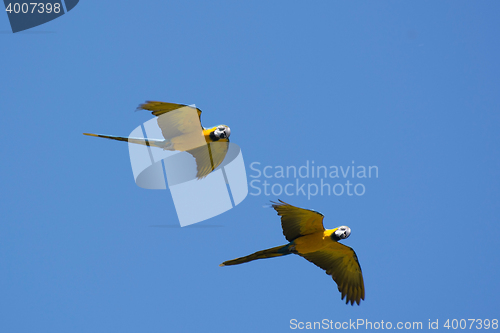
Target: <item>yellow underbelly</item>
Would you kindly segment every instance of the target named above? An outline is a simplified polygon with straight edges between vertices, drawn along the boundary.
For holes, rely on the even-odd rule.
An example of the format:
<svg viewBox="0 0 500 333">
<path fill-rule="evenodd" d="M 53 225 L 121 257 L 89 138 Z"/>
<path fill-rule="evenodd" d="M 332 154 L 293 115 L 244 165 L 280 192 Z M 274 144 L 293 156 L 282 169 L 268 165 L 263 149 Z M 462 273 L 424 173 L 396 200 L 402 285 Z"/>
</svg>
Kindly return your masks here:
<svg viewBox="0 0 500 333">
<path fill-rule="evenodd" d="M 330 237 L 333 231 L 333 229 L 329 230 L 325 230 L 324 232 L 320 232 L 303 236 L 300 237 L 294 240 L 295 246 L 295 250 L 300 253 L 304 254 L 318 251 L 328 246 L 331 242 L 335 242 Z"/>
<path fill-rule="evenodd" d="M 188 133 L 175 137 L 170 140 L 170 147 L 169 145 L 170 150 L 185 151 L 191 150 L 206 145 L 206 143 L 210 143 L 214 141 L 210 138 L 210 134 L 213 129 L 209 129 L 207 130 L 203 130 L 203 136 L 201 136 L 197 133 Z M 222 141 L 228 141 L 226 140 L 219 140 Z"/>
<path fill-rule="evenodd" d="M 216 129 L 214 128 L 210 128 L 212 129 L 204 129 L 203 132 L 204 137 L 207 143 L 213 142 L 213 141 L 210 137 L 210 133 Z"/>
</svg>

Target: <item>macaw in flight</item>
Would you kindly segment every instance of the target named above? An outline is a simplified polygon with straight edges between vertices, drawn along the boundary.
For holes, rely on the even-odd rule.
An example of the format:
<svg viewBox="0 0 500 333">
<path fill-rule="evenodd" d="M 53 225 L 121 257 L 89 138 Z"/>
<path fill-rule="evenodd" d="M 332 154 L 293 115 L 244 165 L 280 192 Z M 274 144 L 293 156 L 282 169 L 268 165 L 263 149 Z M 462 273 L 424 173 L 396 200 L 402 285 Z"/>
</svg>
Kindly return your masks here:
<svg viewBox="0 0 500 333">
<path fill-rule="evenodd" d="M 301 256 L 326 271 L 338 285 L 338 289 L 341 293 L 341 299 L 346 298 L 346 304 L 355 302 L 359 305 L 361 300 L 364 300 L 365 294 L 362 272 L 354 249 L 337 242 L 350 236 L 351 231 L 349 227 L 343 226 L 333 229 L 325 229 L 323 225 L 323 214 L 315 211 L 296 207 L 279 200 L 280 203 L 272 202 L 272 206 L 281 218 L 281 222 L 284 236 L 290 242 L 287 244 L 256 252 L 247 256 L 223 262 L 220 266 L 227 266 L 240 264 L 260 259 L 282 256 L 294 253 Z"/>
<path fill-rule="evenodd" d="M 105 138 L 156 147 L 166 150 L 186 151 L 196 159 L 198 179 L 204 178 L 222 163 L 228 150 L 229 144 L 230 128 L 225 125 L 220 125 L 210 128 L 204 128 L 201 124 L 201 110 L 187 105 L 154 101 L 149 101 L 138 106 L 137 110 L 146 110 L 151 111 L 153 115 L 158 117 L 157 122 L 162 132 L 164 139 L 157 139 L 133 138 L 87 133 L 83 133 L 84 135 Z M 197 110 L 197 114 L 193 113 L 193 109 Z"/>
</svg>

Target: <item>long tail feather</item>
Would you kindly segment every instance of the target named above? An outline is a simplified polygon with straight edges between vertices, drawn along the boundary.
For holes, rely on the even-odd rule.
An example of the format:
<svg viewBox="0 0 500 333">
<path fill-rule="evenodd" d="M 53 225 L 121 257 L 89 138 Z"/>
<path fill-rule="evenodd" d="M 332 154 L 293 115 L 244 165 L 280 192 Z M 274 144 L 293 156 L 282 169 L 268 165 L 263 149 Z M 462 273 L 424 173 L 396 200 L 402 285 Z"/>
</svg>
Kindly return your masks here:
<svg viewBox="0 0 500 333">
<path fill-rule="evenodd" d="M 255 260 L 260 259 L 270 258 L 280 256 L 287 255 L 291 253 L 288 248 L 290 245 L 284 245 L 256 252 L 247 256 L 226 261 L 218 266 L 227 266 L 240 264 L 248 262 Z"/>
<path fill-rule="evenodd" d="M 137 144 L 162 148 L 165 148 L 167 143 L 166 140 L 149 139 L 139 138 L 131 138 L 115 136 L 110 135 L 106 135 L 87 133 L 82 133 L 85 135 L 89 136 L 105 138 L 115 140 L 129 142 Z"/>
</svg>

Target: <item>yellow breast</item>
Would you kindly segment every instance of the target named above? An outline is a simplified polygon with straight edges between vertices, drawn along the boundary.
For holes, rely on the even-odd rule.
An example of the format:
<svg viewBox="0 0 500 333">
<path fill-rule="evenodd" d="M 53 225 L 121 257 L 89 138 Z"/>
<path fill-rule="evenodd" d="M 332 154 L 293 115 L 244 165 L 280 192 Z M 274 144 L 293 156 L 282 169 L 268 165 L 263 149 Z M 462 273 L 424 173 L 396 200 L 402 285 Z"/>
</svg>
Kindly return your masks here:
<svg viewBox="0 0 500 333">
<path fill-rule="evenodd" d="M 335 242 L 330 237 L 331 235 L 336 229 L 323 230 L 325 231 L 302 236 L 294 240 L 295 246 L 296 251 L 303 254 L 318 251 L 328 246 L 331 242 Z"/>
</svg>

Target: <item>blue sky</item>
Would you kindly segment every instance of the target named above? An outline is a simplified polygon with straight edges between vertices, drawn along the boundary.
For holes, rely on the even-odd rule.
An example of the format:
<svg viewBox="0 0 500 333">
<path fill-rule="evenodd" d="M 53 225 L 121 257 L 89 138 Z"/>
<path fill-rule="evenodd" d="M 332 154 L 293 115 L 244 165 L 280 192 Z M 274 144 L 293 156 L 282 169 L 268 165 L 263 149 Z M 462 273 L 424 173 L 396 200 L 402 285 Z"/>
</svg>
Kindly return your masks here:
<svg viewBox="0 0 500 333">
<path fill-rule="evenodd" d="M 499 3 L 494 1 L 365 1 L 349 2 L 320 1 L 312 3 L 156 2 L 81 1 L 69 14 L 25 32 L 12 34 L 6 13 L 0 21 L 1 59 L 0 104 L 2 115 L 0 230 L 0 330 L 6 332 L 290 332 L 290 320 L 343 322 L 360 319 L 376 322 L 427 322 L 439 320 L 440 329 L 447 319 L 499 319 L 499 198 L 500 88 Z M 263 166 L 302 166 L 308 162 L 328 166 L 378 166 L 379 178 L 349 179 L 366 187 L 362 196 L 250 195 L 234 209 L 191 227 L 180 228 L 169 191 L 143 190 L 134 184 L 126 143 L 82 136 L 83 132 L 124 135 L 152 117 L 148 112 L 133 112 L 146 99 L 198 105 L 203 111 L 202 122 L 206 127 L 223 123 L 231 126 L 231 140 L 241 147 L 250 182 L 257 173 L 249 168 L 254 161 Z M 343 243 L 355 249 L 365 276 L 366 300 L 359 306 L 345 306 L 334 282 L 323 271 L 296 255 L 228 267 L 217 267 L 223 261 L 285 243 L 278 215 L 264 204 L 277 199 L 323 212 L 327 229 L 348 224 L 353 232 Z M 268 182 L 284 185 L 294 180 L 271 178 Z M 326 179 L 333 184 L 346 179 Z"/>
</svg>

